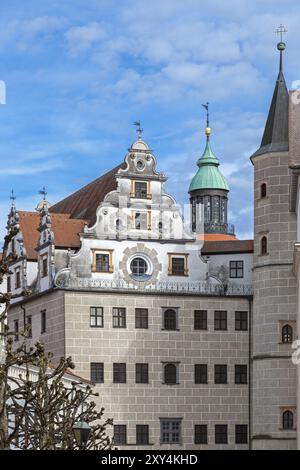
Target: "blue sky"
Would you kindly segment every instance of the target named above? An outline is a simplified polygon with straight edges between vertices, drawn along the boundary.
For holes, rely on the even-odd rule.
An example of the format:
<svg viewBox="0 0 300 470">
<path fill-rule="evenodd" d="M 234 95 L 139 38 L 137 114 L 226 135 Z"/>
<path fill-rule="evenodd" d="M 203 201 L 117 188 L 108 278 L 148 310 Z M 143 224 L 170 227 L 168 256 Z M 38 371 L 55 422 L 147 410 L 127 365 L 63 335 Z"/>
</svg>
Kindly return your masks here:
<svg viewBox="0 0 300 470">
<path fill-rule="evenodd" d="M 3 0 L 1 4 L 0 27 L 0 79 L 5 81 L 7 89 L 7 104 L 0 106 L 0 232 L 3 237 L 10 203 L 10 191 L 13 187 L 17 197 L 17 209 L 34 210 L 40 198 L 38 191 L 45 185 L 52 204 L 92 180 L 122 161 L 128 148 L 135 139 L 134 121 L 141 119 L 145 138 L 158 158 L 158 168 L 169 177 L 166 188 L 181 204 L 188 201 L 187 190 L 191 179 L 197 168 L 196 161 L 204 147 L 205 116 L 201 104 L 209 100 L 211 109 L 212 145 L 230 185 L 230 221 L 234 223 L 240 238 L 252 237 L 252 166 L 248 158 L 259 145 L 278 70 L 277 38 L 274 32 L 281 22 L 288 27 L 287 48 L 284 59 L 285 76 L 289 89 L 294 80 L 300 79 L 298 63 L 300 32 L 300 5 L 293 1 L 196 0 L 75 0 L 26 0 Z"/>
</svg>

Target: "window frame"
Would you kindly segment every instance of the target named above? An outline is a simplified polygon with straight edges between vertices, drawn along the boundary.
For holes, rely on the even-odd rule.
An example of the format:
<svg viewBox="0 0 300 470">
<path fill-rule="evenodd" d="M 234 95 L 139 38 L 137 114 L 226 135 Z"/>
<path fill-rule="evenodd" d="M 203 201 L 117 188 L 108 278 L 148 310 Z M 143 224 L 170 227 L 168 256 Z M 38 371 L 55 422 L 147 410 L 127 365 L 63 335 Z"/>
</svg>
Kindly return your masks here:
<svg viewBox="0 0 300 470">
<path fill-rule="evenodd" d="M 44 310 L 41 310 L 40 315 L 41 313 L 41 334 L 45 334 L 47 331 L 47 326 L 46 313 L 46 309 L 42 309 Z"/>
<path fill-rule="evenodd" d="M 135 383 L 138 384 L 149 384 L 149 364 L 147 363 L 136 363 L 135 366 Z"/>
<path fill-rule="evenodd" d="M 285 431 L 295 430 L 295 414 L 294 410 L 290 409 L 291 408 L 287 408 L 282 411 L 282 429 Z M 287 415 L 287 419 L 285 418 Z"/>
<path fill-rule="evenodd" d="M 260 240 L 260 256 L 263 256 L 268 255 L 268 239 L 266 235 L 263 235 Z"/>
<path fill-rule="evenodd" d="M 116 362 L 118 363 L 113 363 L 113 383 L 116 384 L 123 384 L 127 383 L 127 367 L 126 363 L 122 363 Z M 118 377 L 122 377 L 120 378 L 118 380 Z M 120 368 L 119 370 L 117 369 Z M 122 365 L 122 369 L 121 367 Z"/>
<path fill-rule="evenodd" d="M 136 445 L 149 445 L 149 425 L 147 424 L 136 424 Z"/>
<path fill-rule="evenodd" d="M 126 328 L 127 321 L 126 314 L 126 308 L 124 307 L 113 307 L 112 310 L 112 324 L 113 328 Z M 115 324 L 115 320 L 116 322 L 118 324 Z M 117 315 L 116 313 L 117 310 Z M 121 315 L 120 313 L 121 310 Z"/>
<path fill-rule="evenodd" d="M 234 369 L 235 384 L 243 385 L 248 384 L 248 368 L 247 364 L 235 364 Z"/>
<path fill-rule="evenodd" d="M 104 326 L 104 310 L 102 306 L 90 306 L 90 328 L 103 328 Z M 94 319 L 96 324 L 92 325 L 92 319 Z M 98 320 L 100 319 L 100 324 L 98 324 Z M 92 313 L 93 309 L 95 312 L 95 314 Z M 100 314 L 98 314 L 98 309 L 100 312 Z"/>
<path fill-rule="evenodd" d="M 151 181 L 143 180 L 145 179 L 138 180 L 132 179 L 131 182 L 130 198 L 143 199 L 152 199 L 151 188 Z M 138 193 L 136 191 L 136 183 L 146 183 L 147 185 L 147 190 L 146 197 L 139 197 Z"/>
<path fill-rule="evenodd" d="M 151 211 L 149 210 L 141 210 L 137 211 L 134 211 L 132 214 L 133 227 L 135 230 L 139 230 L 144 231 L 151 230 Z M 143 224 L 140 224 L 139 227 L 137 223 L 138 221 L 139 215 L 141 215 L 142 214 L 146 216 L 147 217 L 143 220 Z"/>
<path fill-rule="evenodd" d="M 260 199 L 263 199 L 267 197 L 267 186 L 266 182 L 262 182 L 260 186 Z"/>
<path fill-rule="evenodd" d="M 240 279 L 244 278 L 244 260 L 230 260 L 229 263 L 229 277 L 232 279 Z M 239 265 L 240 263 L 240 267 Z"/>
<path fill-rule="evenodd" d="M 184 277 L 189 275 L 189 266 L 188 262 L 189 258 L 189 254 L 187 253 L 176 253 L 172 252 L 174 253 L 167 253 L 168 257 L 168 275 L 171 276 L 180 277 Z M 173 270 L 173 259 L 183 259 L 183 271 L 180 273 L 175 273 Z"/>
<path fill-rule="evenodd" d="M 228 444 L 228 425 L 226 424 L 215 424 L 215 444 Z M 225 436 L 223 440 L 222 436 Z M 221 436 L 221 440 L 220 438 Z M 223 432 L 224 431 L 226 432 Z"/>
<path fill-rule="evenodd" d="M 21 267 L 19 266 L 14 269 L 15 273 L 15 289 L 17 289 L 21 288 Z"/>
<path fill-rule="evenodd" d="M 199 445 L 204 444 L 208 444 L 208 425 L 206 424 L 195 424 L 194 427 L 194 444 Z"/>
<path fill-rule="evenodd" d="M 281 343 L 284 344 L 289 344 L 293 343 L 294 331 L 292 324 L 286 323 L 282 326 L 281 331 Z M 288 330 L 288 332 L 285 332 L 285 330 Z M 286 340 L 285 338 L 286 336 Z"/>
<path fill-rule="evenodd" d="M 136 309 L 135 307 L 135 328 L 138 329 L 148 329 L 149 327 L 149 313 L 147 308 L 141 308 L 137 307 Z M 143 313 L 145 313 L 145 314 L 143 317 Z M 137 314 L 139 313 L 140 315 Z"/>
<path fill-rule="evenodd" d="M 48 265 L 48 253 L 46 253 L 41 255 L 41 277 L 43 278 L 48 277 L 49 272 Z"/>
<path fill-rule="evenodd" d="M 199 310 L 194 310 L 194 330 L 199 331 L 206 331 L 208 328 L 208 311 L 206 310 L 201 310 L 197 309 Z M 202 314 L 204 314 L 204 317 L 201 317 Z M 199 316 L 199 318 L 197 318 L 197 313 Z"/>
<path fill-rule="evenodd" d="M 116 445 L 126 445 L 127 443 L 127 425 L 125 424 L 120 425 L 120 424 L 115 425 L 114 423 L 113 432 L 113 443 Z M 116 439 L 116 435 L 118 435 L 118 439 Z"/>
<path fill-rule="evenodd" d="M 208 365 L 206 364 L 200 363 L 202 364 L 199 363 L 195 364 L 194 365 L 194 383 L 197 384 L 208 384 Z M 198 373 L 197 371 L 198 369 Z"/>
<path fill-rule="evenodd" d="M 235 311 L 235 331 L 248 331 L 248 311 L 242 311 L 238 310 L 240 311 Z M 240 318 L 237 318 L 238 314 L 241 314 Z M 242 318 L 243 316 L 244 313 L 246 318 Z M 245 326 L 246 324 L 246 328 Z"/>
<path fill-rule="evenodd" d="M 162 383 L 165 385 L 178 385 L 179 383 L 179 362 L 169 361 L 167 362 L 163 362 L 163 379 Z M 171 365 L 173 370 L 174 371 L 173 366 L 175 369 L 175 381 L 170 381 L 170 380 L 166 374 L 167 374 L 167 367 L 169 370 Z M 172 373 L 172 377 L 174 377 L 174 372 Z M 166 379 L 167 377 L 167 381 Z"/>
<path fill-rule="evenodd" d="M 172 445 L 181 444 L 182 442 L 182 418 L 160 418 L 160 444 L 162 445 L 167 444 Z M 172 427 L 173 424 L 176 424 L 178 427 L 178 429 L 173 430 Z M 164 434 L 168 434 L 169 438 L 168 440 L 164 440 Z M 164 428 L 164 424 L 168 424 L 168 429 L 162 429 Z M 172 439 L 175 434 L 178 436 L 178 439 Z"/>
<path fill-rule="evenodd" d="M 215 364 L 214 367 L 214 384 L 228 384 L 228 369 L 227 364 Z"/>
<path fill-rule="evenodd" d="M 90 378 L 91 382 L 96 384 L 103 383 L 104 383 L 104 363 L 102 362 L 90 362 Z M 96 368 L 95 366 L 99 367 L 99 370 L 95 370 Z M 100 379 L 97 379 L 97 375 L 101 376 L 100 377 Z M 94 369 L 93 371 L 93 367 L 94 365 Z"/>
<path fill-rule="evenodd" d="M 170 307 L 165 307 L 164 309 L 163 307 L 162 324 L 162 330 L 169 331 L 177 331 L 179 330 L 178 325 L 178 308 Z M 175 318 L 174 316 L 175 322 L 175 327 L 173 328 L 167 327 L 167 324 L 166 313 L 173 311 L 175 314 Z M 169 321 L 171 321 L 170 318 Z"/>
<path fill-rule="evenodd" d="M 235 427 L 235 444 L 248 444 L 248 425 L 246 424 L 236 424 Z M 242 430 L 244 431 L 246 432 L 242 432 Z"/>
<path fill-rule="evenodd" d="M 15 342 L 19 341 L 19 319 L 15 319 L 14 322 L 14 340 Z"/>
<path fill-rule="evenodd" d="M 227 331 L 228 329 L 228 312 L 223 310 L 215 310 L 214 313 L 214 330 L 217 331 Z M 219 318 L 216 317 L 220 316 L 219 317 Z"/>
<path fill-rule="evenodd" d="M 92 247 L 91 251 L 92 255 L 92 265 L 91 269 L 93 273 L 108 274 L 110 274 L 114 272 L 113 259 L 113 254 L 114 250 L 112 249 L 93 249 Z M 97 255 L 107 255 L 109 261 L 108 270 L 97 270 Z"/>
</svg>

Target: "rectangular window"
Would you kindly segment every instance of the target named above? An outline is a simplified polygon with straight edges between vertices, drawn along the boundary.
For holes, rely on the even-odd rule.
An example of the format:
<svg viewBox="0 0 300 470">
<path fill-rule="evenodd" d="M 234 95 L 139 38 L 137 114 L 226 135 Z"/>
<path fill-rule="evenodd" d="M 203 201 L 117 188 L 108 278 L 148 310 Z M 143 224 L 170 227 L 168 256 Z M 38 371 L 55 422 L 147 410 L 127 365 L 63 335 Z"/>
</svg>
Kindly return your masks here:
<svg viewBox="0 0 300 470">
<path fill-rule="evenodd" d="M 15 334 L 14 339 L 15 341 L 19 341 L 19 322 L 20 321 L 16 320 L 14 322 L 14 332 Z"/>
<path fill-rule="evenodd" d="M 227 311 L 215 311 L 214 314 L 214 329 L 217 330 L 227 330 Z"/>
<path fill-rule="evenodd" d="M 46 332 L 46 310 L 42 310 L 41 313 L 41 334 L 47 333 Z"/>
<path fill-rule="evenodd" d="M 148 182 L 144 182 L 136 181 L 135 184 L 135 196 L 136 198 L 147 199 L 148 192 L 147 183 Z"/>
<path fill-rule="evenodd" d="M 181 420 L 169 419 L 162 419 L 161 422 L 161 443 L 163 444 L 167 443 L 171 444 L 175 444 L 180 443 L 181 439 Z"/>
<path fill-rule="evenodd" d="M 135 311 L 135 328 L 139 328 L 146 329 L 148 328 L 148 309 L 142 308 L 136 308 Z"/>
<path fill-rule="evenodd" d="M 137 363 L 136 366 L 136 383 L 149 383 L 149 377 L 148 364 L 146 363 Z"/>
<path fill-rule="evenodd" d="M 126 328 L 126 309 L 124 308 L 114 307 L 113 310 L 113 328 Z"/>
<path fill-rule="evenodd" d="M 207 310 L 195 310 L 194 313 L 194 329 L 197 330 L 207 330 Z"/>
<path fill-rule="evenodd" d="M 236 311 L 235 314 L 235 330 L 238 331 L 247 331 L 248 329 L 248 312 L 246 311 Z"/>
<path fill-rule="evenodd" d="M 235 428 L 235 443 L 238 444 L 247 444 L 248 442 L 248 426 L 246 425 L 236 425 Z"/>
<path fill-rule="evenodd" d="M 103 309 L 103 307 L 90 307 L 90 327 L 101 328 L 104 326 Z"/>
<path fill-rule="evenodd" d="M 20 268 L 16 268 L 15 271 L 15 288 L 17 289 L 21 287 L 21 283 Z"/>
<path fill-rule="evenodd" d="M 247 365 L 235 365 L 235 384 L 247 384 Z"/>
<path fill-rule="evenodd" d="M 149 443 L 149 426 L 147 425 L 136 425 L 136 444 L 139 445 L 148 445 Z"/>
<path fill-rule="evenodd" d="M 104 383 L 104 363 L 97 363 L 94 362 L 90 363 L 90 372 L 91 382 L 96 383 Z"/>
<path fill-rule="evenodd" d="M 227 425 L 215 425 L 215 443 L 218 444 L 227 444 L 228 442 L 228 429 Z"/>
<path fill-rule="evenodd" d="M 227 384 L 227 365 L 221 364 L 216 364 L 215 367 L 215 384 Z"/>
<path fill-rule="evenodd" d="M 244 276 L 244 263 L 241 259 L 240 261 L 230 261 L 230 278 L 243 278 Z"/>
<path fill-rule="evenodd" d="M 184 258 L 174 257 L 172 257 L 172 275 L 176 275 L 181 276 L 185 275 L 185 262 Z"/>
<path fill-rule="evenodd" d="M 127 442 L 127 430 L 126 425 L 114 425 L 114 444 L 117 445 L 125 445 Z"/>
<path fill-rule="evenodd" d="M 31 316 L 27 316 L 26 321 L 27 336 L 28 338 L 32 338 L 32 318 Z"/>
<path fill-rule="evenodd" d="M 9 276 L 7 276 L 7 291 L 8 293 L 11 292 L 11 277 Z"/>
<path fill-rule="evenodd" d="M 47 277 L 48 275 L 48 257 L 47 255 L 42 257 L 42 277 Z"/>
<path fill-rule="evenodd" d="M 110 258 L 109 254 L 100 253 L 96 253 L 95 258 L 96 256 L 96 272 L 109 272 L 110 270 Z"/>
<path fill-rule="evenodd" d="M 208 373 L 207 364 L 195 364 L 195 370 L 194 368 L 195 376 L 195 384 L 207 384 L 208 380 Z"/>
<path fill-rule="evenodd" d="M 135 229 L 142 230 L 147 230 L 148 228 L 148 213 L 146 212 L 136 212 L 135 215 Z"/>
<path fill-rule="evenodd" d="M 194 432 L 194 438 L 195 444 L 207 444 L 208 442 L 207 425 L 201 424 L 203 425 L 195 425 Z"/>
<path fill-rule="evenodd" d="M 126 363 L 114 363 L 113 366 L 113 382 L 116 383 L 126 383 Z"/>
</svg>

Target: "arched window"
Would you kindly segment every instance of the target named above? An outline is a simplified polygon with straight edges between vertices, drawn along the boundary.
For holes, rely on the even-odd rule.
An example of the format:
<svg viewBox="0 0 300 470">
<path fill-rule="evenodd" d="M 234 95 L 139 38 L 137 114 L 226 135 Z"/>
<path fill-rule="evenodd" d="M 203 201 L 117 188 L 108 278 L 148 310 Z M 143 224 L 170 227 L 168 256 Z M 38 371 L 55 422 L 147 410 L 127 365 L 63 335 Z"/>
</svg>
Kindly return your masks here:
<svg viewBox="0 0 300 470">
<path fill-rule="evenodd" d="M 164 365 L 164 383 L 169 384 L 176 384 L 177 382 L 177 367 L 175 364 L 171 363 Z"/>
<path fill-rule="evenodd" d="M 288 324 L 287 324 L 282 327 L 282 343 L 292 343 L 293 339 L 293 327 Z"/>
<path fill-rule="evenodd" d="M 169 330 L 177 330 L 176 311 L 172 309 L 166 309 L 164 313 L 164 321 L 163 323 L 164 329 Z"/>
<path fill-rule="evenodd" d="M 262 183 L 260 188 L 261 192 L 260 196 L 261 198 L 265 198 L 267 194 L 267 188 L 266 183 Z"/>
<path fill-rule="evenodd" d="M 267 253 L 267 237 L 265 236 L 263 236 L 261 240 L 261 255 L 266 255 Z"/>
<path fill-rule="evenodd" d="M 285 410 L 287 411 L 284 411 L 282 416 L 283 424 L 283 429 L 293 429 L 294 421 L 294 419 L 293 412 L 289 410 Z"/>
</svg>

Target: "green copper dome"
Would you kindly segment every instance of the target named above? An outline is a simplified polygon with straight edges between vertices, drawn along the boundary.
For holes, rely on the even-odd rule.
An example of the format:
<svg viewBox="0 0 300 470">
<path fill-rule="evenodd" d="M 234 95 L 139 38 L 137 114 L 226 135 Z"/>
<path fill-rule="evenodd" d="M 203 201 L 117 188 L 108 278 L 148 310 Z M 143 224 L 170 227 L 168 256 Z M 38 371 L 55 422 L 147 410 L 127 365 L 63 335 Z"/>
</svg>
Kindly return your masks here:
<svg viewBox="0 0 300 470">
<path fill-rule="evenodd" d="M 189 193 L 196 190 L 207 189 L 217 189 L 229 191 L 229 188 L 226 181 L 225 177 L 221 173 L 219 169 L 219 161 L 212 151 L 210 144 L 209 136 L 207 133 L 207 140 L 205 149 L 203 155 L 198 159 L 197 164 L 199 168 L 196 174 L 193 178 L 189 188 Z"/>
</svg>

